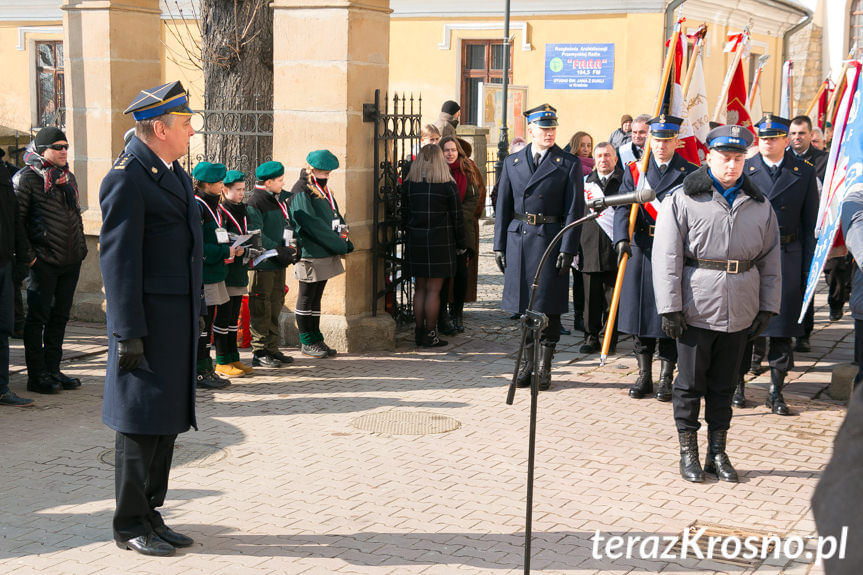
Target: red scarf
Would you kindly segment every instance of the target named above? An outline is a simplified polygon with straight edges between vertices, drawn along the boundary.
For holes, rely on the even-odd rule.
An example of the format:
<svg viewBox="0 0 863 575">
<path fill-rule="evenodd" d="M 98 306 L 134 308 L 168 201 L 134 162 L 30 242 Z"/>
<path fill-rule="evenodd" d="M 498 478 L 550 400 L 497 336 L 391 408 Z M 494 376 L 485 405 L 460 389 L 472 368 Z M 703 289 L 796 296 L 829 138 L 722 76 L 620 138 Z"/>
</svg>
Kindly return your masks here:
<svg viewBox="0 0 863 575">
<path fill-rule="evenodd" d="M 458 159 L 453 163 L 448 165 L 457 186 L 459 192 L 460 200 L 463 201 L 466 193 L 467 185 L 467 178 L 460 168 Z"/>
</svg>

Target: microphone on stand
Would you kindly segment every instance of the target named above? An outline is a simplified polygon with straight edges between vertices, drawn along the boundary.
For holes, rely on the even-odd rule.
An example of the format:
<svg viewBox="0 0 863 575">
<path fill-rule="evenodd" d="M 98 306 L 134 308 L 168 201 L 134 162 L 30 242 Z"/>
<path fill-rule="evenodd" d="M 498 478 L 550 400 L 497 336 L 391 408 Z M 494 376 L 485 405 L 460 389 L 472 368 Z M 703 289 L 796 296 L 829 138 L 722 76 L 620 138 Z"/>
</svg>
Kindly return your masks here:
<svg viewBox="0 0 863 575">
<path fill-rule="evenodd" d="M 636 203 L 639 204 L 647 203 L 655 199 L 656 194 L 654 190 L 649 188 L 642 188 L 630 193 L 602 197 L 592 201 L 591 205 L 591 209 L 595 211 L 601 211 L 608 207 L 612 207 L 616 206 Z"/>
</svg>

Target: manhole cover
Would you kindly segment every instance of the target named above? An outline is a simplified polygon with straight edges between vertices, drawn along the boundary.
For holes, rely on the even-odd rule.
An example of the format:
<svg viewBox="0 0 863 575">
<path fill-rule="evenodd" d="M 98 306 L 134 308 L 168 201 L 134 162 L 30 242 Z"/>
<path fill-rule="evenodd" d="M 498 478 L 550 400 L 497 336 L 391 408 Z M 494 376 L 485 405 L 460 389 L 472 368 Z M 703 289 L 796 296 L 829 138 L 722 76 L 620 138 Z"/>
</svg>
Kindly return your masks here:
<svg viewBox="0 0 863 575">
<path fill-rule="evenodd" d="M 185 443 L 176 442 L 173 455 L 172 463 L 172 467 L 188 466 L 195 467 L 205 467 L 222 460 L 228 455 L 227 451 L 213 444 Z M 115 458 L 115 449 L 108 449 L 103 451 L 98 455 L 98 459 L 103 463 L 110 466 L 114 466 Z"/>
<path fill-rule="evenodd" d="M 351 422 L 354 427 L 362 430 L 393 435 L 422 435 L 448 432 L 459 428 L 461 424 L 458 420 L 450 417 L 430 412 L 399 410 L 391 410 L 367 414 L 357 418 Z"/>
<path fill-rule="evenodd" d="M 745 567 L 758 566 L 768 557 L 773 557 L 777 542 L 781 541 L 782 535 L 774 532 L 758 531 L 695 521 L 687 529 L 691 538 L 696 539 L 696 544 L 705 558 L 709 556 L 711 560 L 716 562 Z M 676 557 L 681 557 L 682 549 L 682 544 L 679 539 L 677 543 L 671 550 L 671 554 Z M 748 545 L 754 546 L 757 550 L 757 554 L 753 553 Z M 693 553 L 690 548 L 688 556 L 693 558 Z"/>
</svg>

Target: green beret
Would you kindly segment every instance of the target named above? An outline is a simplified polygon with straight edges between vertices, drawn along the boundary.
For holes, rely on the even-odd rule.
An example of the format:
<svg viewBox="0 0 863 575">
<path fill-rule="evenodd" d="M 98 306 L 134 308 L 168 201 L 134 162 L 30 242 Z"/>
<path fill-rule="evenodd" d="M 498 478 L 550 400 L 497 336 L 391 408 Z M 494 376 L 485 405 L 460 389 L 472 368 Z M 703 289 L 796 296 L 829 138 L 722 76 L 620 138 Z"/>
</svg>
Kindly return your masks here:
<svg viewBox="0 0 863 575">
<path fill-rule="evenodd" d="M 224 185 L 229 185 L 238 182 L 245 182 L 245 175 L 242 171 L 236 170 L 228 170 L 223 181 Z"/>
<path fill-rule="evenodd" d="M 339 166 L 339 162 L 336 156 L 327 150 L 317 150 L 309 153 L 306 159 L 307 163 L 314 169 L 325 171 L 331 171 L 337 169 Z"/>
<path fill-rule="evenodd" d="M 192 173 L 192 177 L 200 182 L 211 183 L 221 182 L 224 180 L 226 173 L 226 166 L 219 163 L 213 163 L 202 161 L 196 165 Z"/>
<path fill-rule="evenodd" d="M 255 176 L 258 181 L 264 181 L 277 178 L 284 174 L 284 167 L 282 163 L 275 161 L 268 161 L 258 166 L 255 171 Z"/>
</svg>

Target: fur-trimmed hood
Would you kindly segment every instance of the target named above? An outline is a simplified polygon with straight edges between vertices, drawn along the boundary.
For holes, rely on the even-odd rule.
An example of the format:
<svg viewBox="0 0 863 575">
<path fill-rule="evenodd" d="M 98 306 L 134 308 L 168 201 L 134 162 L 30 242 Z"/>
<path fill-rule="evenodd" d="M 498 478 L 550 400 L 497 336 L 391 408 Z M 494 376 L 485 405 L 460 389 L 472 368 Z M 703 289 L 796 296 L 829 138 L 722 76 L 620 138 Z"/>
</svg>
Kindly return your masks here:
<svg viewBox="0 0 863 575">
<path fill-rule="evenodd" d="M 705 165 L 688 175 L 684 180 L 682 185 L 684 193 L 688 196 L 692 196 L 704 193 L 708 193 L 712 195 L 713 187 L 713 181 L 708 173 L 708 167 Z M 740 191 L 747 195 L 757 202 L 765 202 L 765 197 L 763 194 L 747 176 L 742 174 L 743 182 Z"/>
</svg>

